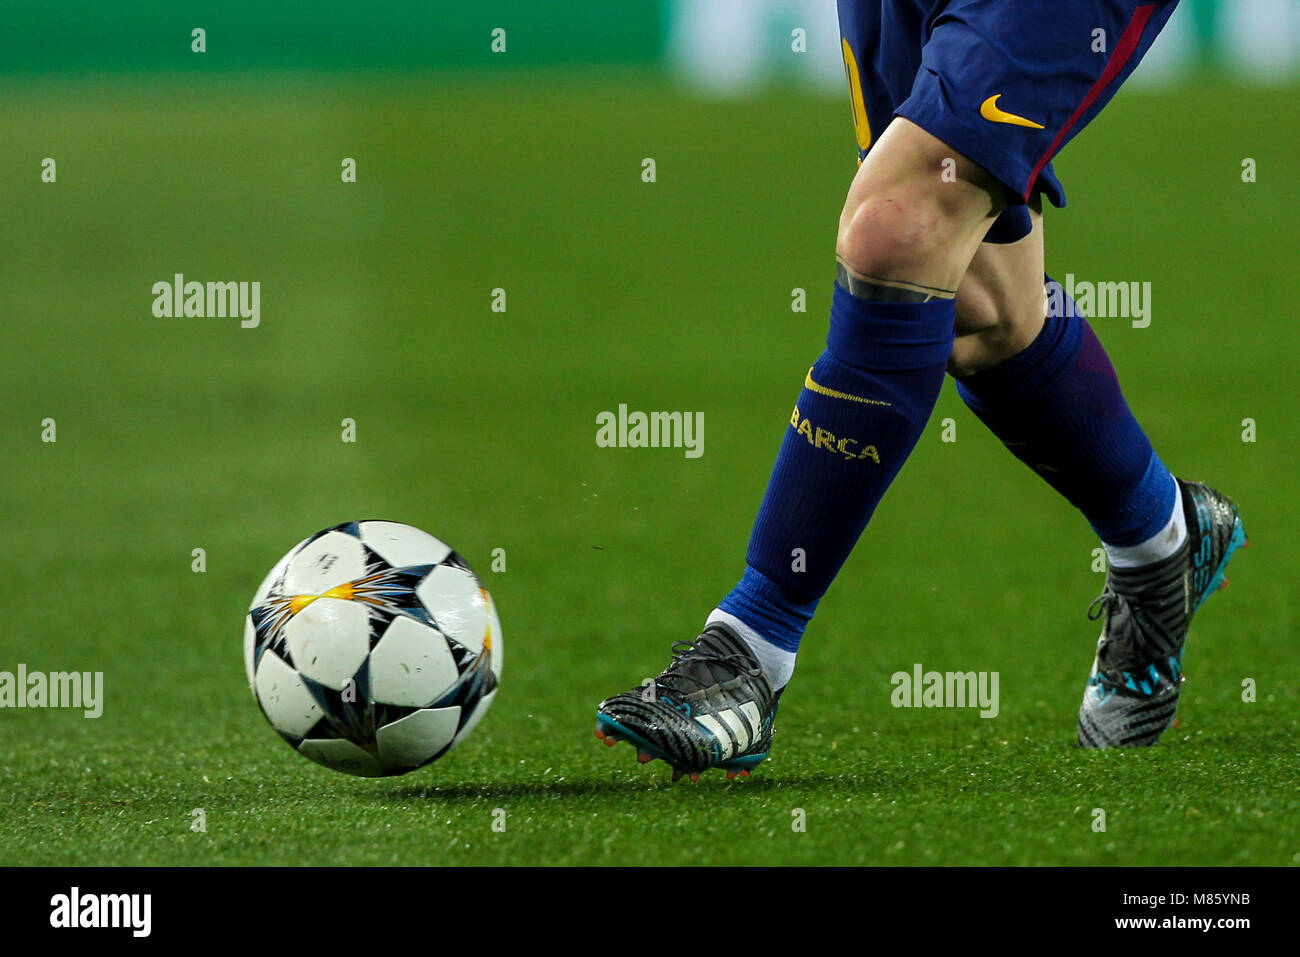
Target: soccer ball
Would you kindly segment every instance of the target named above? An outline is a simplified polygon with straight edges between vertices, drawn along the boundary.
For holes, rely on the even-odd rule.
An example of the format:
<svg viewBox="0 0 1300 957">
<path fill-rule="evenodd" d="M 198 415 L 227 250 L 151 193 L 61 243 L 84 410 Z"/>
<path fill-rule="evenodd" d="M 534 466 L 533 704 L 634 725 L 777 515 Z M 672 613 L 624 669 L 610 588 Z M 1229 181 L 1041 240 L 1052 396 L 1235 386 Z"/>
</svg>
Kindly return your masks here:
<svg viewBox="0 0 1300 957">
<path fill-rule="evenodd" d="M 301 754 L 329 768 L 360 776 L 398 775 L 428 764 L 450 751 L 472 731 L 492 703 L 500 679 L 503 650 L 501 627 L 492 600 L 468 564 L 446 544 L 413 526 L 387 521 L 346 522 L 316 534 L 294 547 L 275 566 L 257 590 L 245 620 L 244 651 L 248 682 L 265 717 L 279 734 Z"/>
</svg>

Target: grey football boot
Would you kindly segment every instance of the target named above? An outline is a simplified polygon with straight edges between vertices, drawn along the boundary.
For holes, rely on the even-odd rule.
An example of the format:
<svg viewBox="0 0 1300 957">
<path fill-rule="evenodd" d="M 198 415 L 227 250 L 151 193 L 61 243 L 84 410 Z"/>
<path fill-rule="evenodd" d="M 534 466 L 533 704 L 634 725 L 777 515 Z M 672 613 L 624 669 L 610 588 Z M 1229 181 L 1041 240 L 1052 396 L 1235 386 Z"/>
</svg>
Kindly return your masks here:
<svg viewBox="0 0 1300 957">
<path fill-rule="evenodd" d="M 1182 657 L 1190 623 L 1196 611 L 1211 594 L 1228 583 L 1224 571 L 1233 553 L 1248 542 L 1237 508 L 1228 497 L 1202 483 L 1179 481 L 1188 534 L 1186 542 L 1176 553 L 1156 563 L 1136 568 L 1110 568 L 1104 590 L 1088 611 L 1093 621 L 1104 616 L 1104 625 L 1078 717 L 1078 741 L 1081 747 L 1153 746 L 1175 719 L 1182 679 Z"/>
</svg>

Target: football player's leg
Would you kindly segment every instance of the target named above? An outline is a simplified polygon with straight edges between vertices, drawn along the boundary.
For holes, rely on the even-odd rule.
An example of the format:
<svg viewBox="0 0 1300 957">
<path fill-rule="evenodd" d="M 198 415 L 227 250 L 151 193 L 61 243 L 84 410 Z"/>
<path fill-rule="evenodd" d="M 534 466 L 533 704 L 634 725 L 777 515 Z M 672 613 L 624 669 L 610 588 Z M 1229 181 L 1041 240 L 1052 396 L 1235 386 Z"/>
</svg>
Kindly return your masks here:
<svg viewBox="0 0 1300 957">
<path fill-rule="evenodd" d="M 1108 356 L 1076 306 L 1055 283 L 1043 295 L 1041 220 L 1035 213 L 1031 235 L 1013 245 L 983 245 L 958 289 L 956 341 L 949 366 L 964 400 L 1012 452 L 1079 508 L 1100 537 L 1110 558 L 1106 586 L 1097 607 L 1106 617 L 1078 720 L 1078 741 L 1085 747 L 1152 745 L 1172 723 L 1178 704 L 1183 651 L 1192 615 L 1212 592 L 1226 582 L 1225 569 L 1234 551 L 1246 541 L 1235 505 L 1227 497 L 1203 484 L 1176 480 L 1161 462 L 1127 405 Z"/>
<path fill-rule="evenodd" d="M 1157 561 L 1177 551 L 1186 538 L 1178 487 L 1130 410 L 1106 352 L 1085 319 L 1055 286 L 1050 301 L 1044 290 L 1042 220 L 1035 209 L 1031 234 L 1014 244 L 981 246 L 960 286 L 957 301 L 957 338 L 949 365 L 963 400 L 1006 446 L 1082 512 L 1107 548 L 1112 565 L 1129 566 Z"/>
<path fill-rule="evenodd" d="M 841 27 L 861 164 L 843 208 L 836 240 L 838 267 L 826 349 L 809 370 L 797 373 L 805 384 L 792 414 L 749 543 L 745 576 L 713 612 L 697 640 L 674 645 L 674 661 L 654 681 L 600 702 L 597 733 L 607 743 L 625 739 L 636 746 L 641 760 L 663 758 L 681 775 L 716 767 L 741 776 L 768 756 L 775 714 L 804 626 L 920 434 L 941 387 L 953 339 L 955 290 L 979 244 L 1005 203 L 1008 191 L 982 168 L 913 120 L 889 120 L 916 78 L 921 58 L 919 44 L 927 3 L 884 4 L 840 0 Z"/>
<path fill-rule="evenodd" d="M 679 776 L 721 766 L 730 776 L 745 774 L 769 755 L 774 717 L 805 625 L 916 442 L 935 405 L 953 342 L 955 290 L 982 238 L 1001 209 L 1004 190 L 981 169 L 911 122 L 899 119 L 889 126 L 854 179 L 841 217 L 837 245 L 838 268 L 826 348 L 806 374 L 751 535 L 744 577 L 712 613 L 696 641 L 674 645 L 674 661 L 655 681 L 600 702 L 596 734 L 608 744 L 624 739 L 636 746 L 640 760 L 665 759 Z"/>
<path fill-rule="evenodd" d="M 924 429 L 939 393 L 953 343 L 956 290 L 985 234 L 1004 206 L 1005 189 L 984 170 L 909 120 L 895 119 L 871 149 L 853 181 L 842 212 L 836 248 L 838 267 L 826 349 L 807 371 L 750 538 L 745 574 L 708 620 L 726 624 L 748 641 L 775 688 L 788 681 L 802 631 Z"/>
</svg>

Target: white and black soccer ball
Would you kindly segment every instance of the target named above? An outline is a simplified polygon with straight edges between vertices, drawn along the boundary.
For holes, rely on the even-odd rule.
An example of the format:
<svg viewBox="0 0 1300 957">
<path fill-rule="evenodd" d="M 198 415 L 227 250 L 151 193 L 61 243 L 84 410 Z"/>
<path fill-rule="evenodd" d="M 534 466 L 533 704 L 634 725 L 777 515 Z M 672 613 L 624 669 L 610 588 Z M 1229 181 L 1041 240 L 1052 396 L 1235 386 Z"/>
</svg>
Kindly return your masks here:
<svg viewBox="0 0 1300 957">
<path fill-rule="evenodd" d="M 261 710 L 274 729 L 301 754 L 331 769 L 360 776 L 398 775 L 428 764 L 450 751 L 472 731 L 492 703 L 500 679 L 503 649 L 500 623 L 491 597 L 467 563 L 445 543 L 413 526 L 387 521 L 362 521 L 338 525 L 310 537 L 285 554 L 258 588 L 245 620 L 244 650 L 248 681 Z"/>
</svg>

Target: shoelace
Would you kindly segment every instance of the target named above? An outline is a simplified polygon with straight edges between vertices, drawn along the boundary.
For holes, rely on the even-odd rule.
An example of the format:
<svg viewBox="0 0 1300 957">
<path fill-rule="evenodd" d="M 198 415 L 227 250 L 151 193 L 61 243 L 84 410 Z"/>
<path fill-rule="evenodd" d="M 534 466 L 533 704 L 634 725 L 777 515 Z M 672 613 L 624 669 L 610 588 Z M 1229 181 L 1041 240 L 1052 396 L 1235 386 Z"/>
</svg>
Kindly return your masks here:
<svg viewBox="0 0 1300 957">
<path fill-rule="evenodd" d="M 1099 661 L 1103 660 L 1103 654 L 1114 642 L 1129 638 L 1133 639 L 1135 658 L 1146 664 L 1152 663 L 1160 657 L 1148 633 L 1152 629 L 1160 628 L 1143 609 L 1141 605 L 1133 602 L 1126 596 L 1117 592 L 1107 584 L 1101 594 L 1088 606 L 1088 620 L 1096 621 L 1106 614 L 1105 632 L 1098 644 L 1097 653 Z M 1110 635 L 1109 623 L 1117 612 L 1123 613 L 1131 625 L 1124 636 Z M 1103 666 L 1098 670 L 1095 680 L 1116 687 L 1121 686 L 1123 682 L 1117 681 L 1108 674 Z"/>
<path fill-rule="evenodd" d="M 689 680 L 699 688 L 707 687 L 707 685 L 691 675 L 678 672 L 674 670 L 687 656 L 691 656 L 693 662 L 712 663 L 731 665 L 735 670 L 752 678 L 761 675 L 762 671 L 761 667 L 750 665 L 748 656 L 740 652 L 725 652 L 697 649 L 698 641 L 678 640 L 671 647 L 673 660 L 659 679 L 660 683 L 679 693 L 687 693 L 679 686 L 668 682 L 672 681 Z"/>
<path fill-rule="evenodd" d="M 1107 585 L 1101 594 L 1090 603 L 1087 614 L 1090 621 L 1096 621 L 1111 610 L 1111 605 L 1120 601 L 1120 596 Z"/>
</svg>

